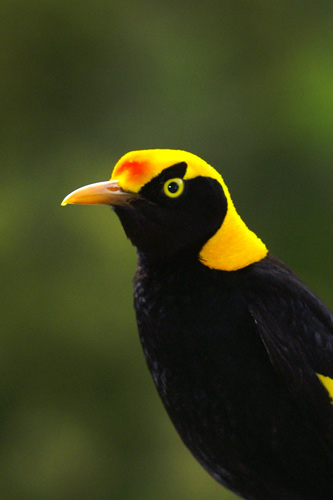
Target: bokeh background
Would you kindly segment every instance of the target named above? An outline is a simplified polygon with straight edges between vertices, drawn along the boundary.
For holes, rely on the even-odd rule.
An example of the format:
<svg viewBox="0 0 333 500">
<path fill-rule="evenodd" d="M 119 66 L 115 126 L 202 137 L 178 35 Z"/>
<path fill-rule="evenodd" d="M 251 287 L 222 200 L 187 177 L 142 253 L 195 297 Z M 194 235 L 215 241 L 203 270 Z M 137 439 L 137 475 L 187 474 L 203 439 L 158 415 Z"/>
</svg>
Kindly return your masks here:
<svg viewBox="0 0 333 500">
<path fill-rule="evenodd" d="M 108 179 L 116 160 L 129 150 L 159 147 L 185 149 L 200 155 L 222 172 L 241 215 L 279 257 L 286 261 L 333 308 L 332 224 L 333 158 L 333 4 L 327 1 L 193 0 L 94 1 L 0 0 L 1 245 L 2 305 L 0 360 L 0 499 L 5 500 L 200 500 L 235 499 L 204 472 L 181 443 L 157 397 L 141 351 L 133 313 L 131 283 L 137 256 L 124 235 L 117 219 L 107 207 L 60 207 L 60 202 L 69 191 L 84 184 Z"/>
</svg>

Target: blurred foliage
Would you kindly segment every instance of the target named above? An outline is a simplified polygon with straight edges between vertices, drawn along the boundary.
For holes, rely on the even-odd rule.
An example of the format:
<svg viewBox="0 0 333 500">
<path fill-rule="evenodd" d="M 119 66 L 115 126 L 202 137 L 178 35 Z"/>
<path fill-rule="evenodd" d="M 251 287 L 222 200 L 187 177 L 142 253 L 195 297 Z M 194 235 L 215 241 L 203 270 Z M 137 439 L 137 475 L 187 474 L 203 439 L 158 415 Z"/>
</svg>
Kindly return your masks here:
<svg viewBox="0 0 333 500">
<path fill-rule="evenodd" d="M 0 5 L 1 199 L 2 319 L 0 359 L 0 437 L 0 497 L 4 500 L 109 500 L 234 499 L 200 468 L 182 444 L 167 418 L 149 376 L 139 343 L 132 306 L 131 280 L 136 262 L 135 250 L 128 243 L 115 216 L 106 207 L 60 207 L 61 199 L 71 190 L 86 183 L 108 179 L 115 161 L 128 150 L 156 147 L 180 148 L 196 153 L 222 171 L 240 213 L 271 249 L 299 273 L 332 308 L 333 302 L 332 270 L 333 106 L 333 5 L 326 1 L 272 1 L 209 0 L 205 2 L 183 0 L 130 2 L 90 1 L 1 0 Z"/>
</svg>

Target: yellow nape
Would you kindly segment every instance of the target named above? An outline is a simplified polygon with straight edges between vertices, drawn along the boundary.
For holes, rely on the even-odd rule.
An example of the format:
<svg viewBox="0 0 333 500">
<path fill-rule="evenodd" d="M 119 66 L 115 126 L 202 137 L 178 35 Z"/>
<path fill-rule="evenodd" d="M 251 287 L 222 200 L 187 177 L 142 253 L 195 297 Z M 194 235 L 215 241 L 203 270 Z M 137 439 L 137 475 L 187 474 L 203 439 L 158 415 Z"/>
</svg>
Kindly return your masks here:
<svg viewBox="0 0 333 500">
<path fill-rule="evenodd" d="M 331 403 L 333 404 L 333 379 L 327 376 L 321 375 L 322 374 L 317 374 L 318 377 L 327 390 L 329 394 L 331 399 Z"/>
<path fill-rule="evenodd" d="M 238 214 L 234 206 L 227 188 L 222 179 L 222 185 L 227 198 L 228 206 L 227 213 L 222 225 L 212 238 L 209 239 L 200 252 L 200 258 L 202 263 L 213 269 L 229 271 L 236 271 L 261 260 L 266 257 L 268 251 L 265 245 L 256 234 L 249 229 Z"/>
<path fill-rule="evenodd" d="M 111 180 L 117 180 L 122 189 L 137 193 L 145 184 L 158 175 L 166 168 L 182 162 L 187 163 L 187 169 L 184 180 L 200 176 L 215 178 L 222 186 L 228 204 L 226 216 L 219 230 L 202 248 L 199 257 L 203 264 L 213 269 L 232 271 L 238 270 L 262 259 L 267 255 L 268 251 L 263 242 L 251 231 L 247 227 L 236 211 L 230 196 L 228 189 L 219 173 L 205 161 L 193 154 L 185 151 L 165 149 L 153 149 L 149 150 L 135 151 L 126 154 L 118 161 L 113 171 Z"/>
</svg>

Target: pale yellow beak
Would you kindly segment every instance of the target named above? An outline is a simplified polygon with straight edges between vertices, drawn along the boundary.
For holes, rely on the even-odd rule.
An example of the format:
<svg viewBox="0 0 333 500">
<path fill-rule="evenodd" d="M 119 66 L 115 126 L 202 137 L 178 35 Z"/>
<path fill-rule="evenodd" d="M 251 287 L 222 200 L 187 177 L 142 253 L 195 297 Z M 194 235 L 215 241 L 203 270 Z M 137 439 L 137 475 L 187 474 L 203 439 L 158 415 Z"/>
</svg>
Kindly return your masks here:
<svg viewBox="0 0 333 500">
<path fill-rule="evenodd" d="M 84 186 L 72 192 L 65 197 L 61 204 L 63 206 L 70 204 L 97 204 L 120 205 L 125 204 L 129 199 L 133 199 L 136 195 L 133 193 L 123 191 L 120 187 L 117 180 L 99 182 Z"/>
</svg>

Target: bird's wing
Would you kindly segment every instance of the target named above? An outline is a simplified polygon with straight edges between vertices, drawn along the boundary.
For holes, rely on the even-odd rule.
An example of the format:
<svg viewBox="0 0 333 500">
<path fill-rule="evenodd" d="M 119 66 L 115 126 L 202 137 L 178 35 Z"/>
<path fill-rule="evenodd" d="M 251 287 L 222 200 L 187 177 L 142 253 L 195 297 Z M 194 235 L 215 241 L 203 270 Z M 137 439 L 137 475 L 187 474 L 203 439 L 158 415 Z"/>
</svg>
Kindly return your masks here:
<svg viewBox="0 0 333 500">
<path fill-rule="evenodd" d="M 266 277 L 266 293 L 258 295 L 253 294 L 249 302 L 250 313 L 255 323 L 257 330 L 264 345 L 272 365 L 306 416 L 313 419 L 314 425 L 318 430 L 318 437 L 327 449 L 333 460 L 333 317 L 321 301 L 294 275 L 285 269 L 272 279 L 272 275 Z"/>
</svg>

